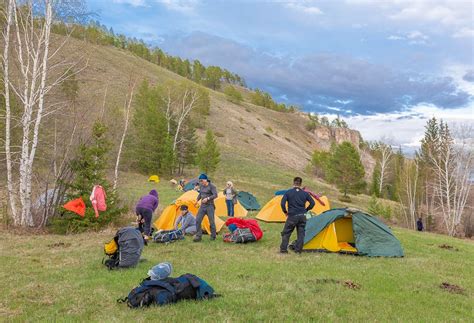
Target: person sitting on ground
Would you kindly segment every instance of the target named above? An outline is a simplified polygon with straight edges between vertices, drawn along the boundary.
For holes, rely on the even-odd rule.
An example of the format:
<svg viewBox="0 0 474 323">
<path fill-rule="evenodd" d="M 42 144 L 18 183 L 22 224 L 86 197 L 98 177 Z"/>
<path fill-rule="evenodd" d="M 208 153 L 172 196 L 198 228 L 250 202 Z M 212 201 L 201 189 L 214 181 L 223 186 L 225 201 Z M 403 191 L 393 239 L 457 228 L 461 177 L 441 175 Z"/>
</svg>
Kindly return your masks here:
<svg viewBox="0 0 474 323">
<path fill-rule="evenodd" d="M 146 240 L 149 240 L 151 235 L 151 225 L 153 213 L 157 208 L 159 204 L 159 199 L 158 192 L 154 189 L 149 192 L 149 195 L 142 196 L 136 206 L 137 223 L 139 223 L 139 227 Z"/>
<path fill-rule="evenodd" d="M 172 271 L 172 265 L 168 262 L 164 262 L 157 265 L 156 265 L 150 269 L 147 273 L 151 281 L 152 280 L 164 280 L 168 278 L 171 275 Z"/>
<path fill-rule="evenodd" d="M 282 241 L 280 247 L 280 253 L 288 253 L 287 249 L 291 235 L 295 228 L 297 229 L 297 241 L 295 247 L 295 253 L 301 253 L 303 246 L 305 232 L 306 220 L 305 213 L 312 209 L 315 205 L 313 198 L 305 191 L 301 187 L 302 181 L 302 177 L 295 177 L 293 181 L 294 187 L 286 192 L 283 196 L 281 202 L 281 208 L 283 212 L 287 217 L 282 233 L 281 231 Z M 306 206 L 306 202 L 310 202 L 307 208 Z M 286 205 L 288 202 L 288 210 Z"/>
<path fill-rule="evenodd" d="M 175 227 L 174 225 L 175 230 L 179 230 L 178 229 L 182 230 L 184 234 L 194 235 L 196 232 L 196 220 L 192 213 L 189 210 L 187 205 L 181 205 L 180 208 L 180 213 L 176 221 L 175 222 Z"/>
<path fill-rule="evenodd" d="M 210 239 L 212 241 L 216 239 L 216 234 L 215 217 L 214 219 L 215 211 L 215 207 L 214 200 L 218 197 L 217 190 L 215 185 L 211 183 L 206 174 L 202 174 L 199 176 L 200 186 L 200 190 L 196 202 L 202 201 L 196 217 L 196 227 L 197 231 L 195 236 L 193 240 L 195 242 L 200 242 L 202 238 L 202 228 L 201 226 L 204 216 L 207 216 L 209 221 L 211 230 Z"/>
<path fill-rule="evenodd" d="M 234 187 L 232 182 L 228 181 L 226 185 L 226 187 L 223 191 L 224 197 L 225 195 L 227 210 L 227 216 L 229 217 L 233 217 L 234 215 L 234 206 L 237 202 L 237 192 Z"/>
<path fill-rule="evenodd" d="M 417 231 L 424 231 L 424 226 L 422 220 L 421 216 L 420 219 L 419 217 L 416 223 L 417 227 Z"/>
</svg>

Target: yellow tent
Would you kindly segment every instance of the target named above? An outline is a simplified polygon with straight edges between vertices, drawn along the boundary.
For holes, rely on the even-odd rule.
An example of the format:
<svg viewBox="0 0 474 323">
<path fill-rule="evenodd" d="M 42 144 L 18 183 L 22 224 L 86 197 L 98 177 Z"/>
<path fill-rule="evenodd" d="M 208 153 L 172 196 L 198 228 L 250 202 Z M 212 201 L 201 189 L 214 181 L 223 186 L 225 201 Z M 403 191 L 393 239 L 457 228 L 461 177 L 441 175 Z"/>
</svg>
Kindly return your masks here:
<svg viewBox="0 0 474 323">
<path fill-rule="evenodd" d="M 224 195 L 221 191 L 218 195 L 218 198 L 214 200 L 214 201 L 216 208 L 215 212 L 217 216 L 227 216 L 227 211 L 226 200 Z M 248 213 L 248 211 L 241 205 L 239 201 L 236 202 L 238 203 L 234 205 L 234 217 L 246 217 Z"/>
<path fill-rule="evenodd" d="M 148 180 L 150 182 L 160 183 L 159 182 L 160 180 L 158 175 L 153 175 L 149 177 Z"/>
<path fill-rule="evenodd" d="M 181 205 L 187 205 L 191 213 L 196 217 L 198 206 L 190 201 L 183 201 L 177 200 L 176 202 L 166 207 L 161 214 L 158 219 L 154 222 L 154 226 L 159 230 L 170 230 L 174 229 L 174 225 L 179 213 L 179 209 Z M 219 217 L 215 215 L 214 217 L 216 228 L 216 232 L 220 231 L 225 223 Z M 209 220 L 205 216 L 202 223 L 202 228 L 209 234 L 211 233 Z"/>
<path fill-rule="evenodd" d="M 218 195 L 218 198 L 214 200 L 215 206 L 216 207 L 215 212 L 215 216 L 227 216 L 227 208 L 224 195 L 221 191 Z M 197 191 L 192 190 L 186 192 L 179 197 L 176 201 L 190 201 L 195 202 L 198 195 Z M 234 217 L 247 217 L 248 211 L 238 202 L 234 206 Z M 194 211 L 193 214 L 197 214 Z"/>
<path fill-rule="evenodd" d="M 281 203 L 282 195 L 279 195 L 272 198 L 260 211 L 256 217 L 256 219 L 267 222 L 286 222 L 286 217 L 281 208 Z M 316 199 L 315 201 L 315 205 L 311 211 L 316 214 L 319 214 L 330 209 L 330 204 L 328 199 L 325 195 L 319 198 L 325 203 L 325 206 L 321 205 Z"/>
<path fill-rule="evenodd" d="M 352 217 L 344 217 L 336 220 L 330 224 L 318 234 L 303 246 L 303 250 L 326 250 L 332 252 L 357 252 L 357 249 L 350 244 L 354 244 L 354 238 L 352 222 Z"/>
</svg>

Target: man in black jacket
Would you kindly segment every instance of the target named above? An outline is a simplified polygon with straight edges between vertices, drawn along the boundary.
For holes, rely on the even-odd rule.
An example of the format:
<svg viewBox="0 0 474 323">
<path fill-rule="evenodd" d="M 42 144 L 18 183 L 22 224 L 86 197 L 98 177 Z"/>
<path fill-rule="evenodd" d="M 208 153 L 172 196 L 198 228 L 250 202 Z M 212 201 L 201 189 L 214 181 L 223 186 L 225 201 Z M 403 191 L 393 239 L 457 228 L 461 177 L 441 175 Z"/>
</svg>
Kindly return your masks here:
<svg viewBox="0 0 474 323">
<path fill-rule="evenodd" d="M 285 193 L 281 201 L 281 207 L 287 218 L 283 231 L 281 232 L 282 238 L 280 249 L 280 253 L 287 253 L 288 244 L 292 233 L 295 228 L 297 229 L 297 241 L 295 247 L 295 253 L 301 253 L 303 246 L 305 232 L 306 218 L 305 213 L 312 209 L 314 207 L 315 203 L 311 196 L 301 188 L 302 180 L 300 177 L 295 177 L 293 181 L 294 187 Z M 306 202 L 310 202 L 307 208 L 306 206 Z M 288 204 L 288 210 L 287 207 L 287 202 Z"/>
</svg>

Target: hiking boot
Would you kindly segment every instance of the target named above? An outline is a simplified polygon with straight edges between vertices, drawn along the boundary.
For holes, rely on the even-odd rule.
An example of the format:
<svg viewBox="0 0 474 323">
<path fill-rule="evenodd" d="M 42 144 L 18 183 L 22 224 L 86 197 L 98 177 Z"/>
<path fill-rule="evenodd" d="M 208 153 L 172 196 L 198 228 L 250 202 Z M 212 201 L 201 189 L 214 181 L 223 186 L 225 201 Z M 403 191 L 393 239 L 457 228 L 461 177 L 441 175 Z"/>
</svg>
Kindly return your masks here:
<svg viewBox="0 0 474 323">
<path fill-rule="evenodd" d="M 202 238 L 201 240 L 201 237 L 196 236 L 193 238 L 193 242 L 201 242 Z"/>
<path fill-rule="evenodd" d="M 286 250 L 280 250 L 280 252 L 278 253 L 283 254 L 288 254 L 288 251 Z"/>
</svg>

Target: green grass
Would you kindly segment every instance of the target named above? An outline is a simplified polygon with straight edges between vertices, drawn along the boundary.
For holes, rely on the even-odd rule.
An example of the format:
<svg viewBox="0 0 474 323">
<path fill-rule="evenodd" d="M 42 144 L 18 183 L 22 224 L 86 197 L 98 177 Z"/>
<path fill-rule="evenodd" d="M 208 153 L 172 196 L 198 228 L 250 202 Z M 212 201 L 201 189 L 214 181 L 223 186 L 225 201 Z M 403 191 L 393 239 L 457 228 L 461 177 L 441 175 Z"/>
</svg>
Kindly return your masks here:
<svg viewBox="0 0 474 323">
<path fill-rule="evenodd" d="M 402 229 L 394 230 L 405 250 L 406 257 L 401 259 L 373 258 L 316 253 L 281 255 L 277 254 L 282 224 L 262 224 L 265 238 L 257 243 L 245 245 L 224 244 L 220 237 L 213 243 L 205 236 L 201 244 L 195 244 L 189 239 L 167 245 L 149 244 L 142 255 L 146 260 L 133 269 L 109 271 L 101 264 L 103 243 L 113 235 L 113 231 L 65 236 L 49 235 L 19 235 L 3 232 L 0 237 L 0 279 L 1 283 L 0 312 L 2 319 L 24 321 L 144 321 L 148 320 L 181 321 L 205 320 L 210 321 L 305 321 L 309 320 L 334 321 L 472 321 L 474 317 L 472 308 L 474 284 L 474 247 L 472 242 L 431 234 L 410 232 Z M 161 308 L 151 308 L 143 310 L 130 310 L 123 304 L 117 304 L 116 299 L 124 296 L 145 277 L 148 269 L 160 261 L 170 261 L 174 267 L 174 275 L 190 272 L 206 279 L 224 297 L 204 302 L 185 302 Z M 466 290 L 464 294 L 451 294 L 438 287 L 443 281 L 461 286 Z M 350 280 L 360 285 L 360 289 L 353 290 L 329 280 Z M 438 248 L 440 244 L 450 244 L 459 251 Z"/>
<path fill-rule="evenodd" d="M 211 243 L 206 236 L 201 244 L 194 244 L 190 238 L 168 245 L 149 244 L 142 255 L 146 260 L 133 269 L 109 271 L 101 264 L 104 243 L 114 235 L 116 228 L 108 228 L 102 232 L 63 236 L 16 234 L 0 230 L 0 316 L 2 320 L 29 321 L 135 321 L 142 322 L 150 320 L 179 321 L 390 321 L 473 321 L 474 259 L 474 246 L 471 241 L 450 238 L 446 236 L 395 229 L 395 233 L 402 243 L 407 257 L 401 259 L 373 258 L 317 253 L 279 255 L 278 249 L 282 224 L 261 223 L 265 238 L 256 243 L 245 245 L 224 244 L 220 234 L 217 241 Z M 189 272 L 196 274 L 207 280 L 224 297 L 204 302 L 184 302 L 160 308 L 130 310 L 123 304 L 117 304 L 116 299 L 123 297 L 144 278 L 149 268 L 162 261 L 172 262 L 175 276 Z M 224 150 L 220 169 L 211 177 L 220 189 L 228 179 L 234 181 L 238 189 L 249 191 L 255 194 L 262 205 L 272 197 L 274 191 L 289 186 L 294 175 L 303 175 L 307 185 L 317 192 L 322 191 L 330 197 L 333 206 L 341 206 L 335 201 L 339 194 L 333 187 L 308 176 L 280 168 L 268 161 L 234 156 Z M 123 223 L 134 221 L 133 206 L 139 197 L 155 187 L 160 193 L 160 211 L 181 194 L 164 177 L 159 184 L 148 183 L 143 175 L 124 173 L 120 179 L 120 195 L 131 211 L 123 216 Z M 464 294 L 452 294 L 438 287 L 443 281 L 458 285 L 465 289 Z M 353 198 L 353 205 L 363 208 L 368 204 L 369 197 L 361 195 Z M 359 289 L 354 290 L 334 281 L 351 281 L 359 285 Z M 438 248 L 442 244 L 452 245 L 457 251 Z"/>
</svg>

